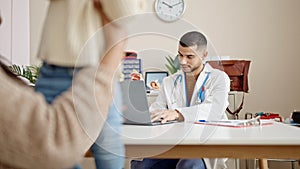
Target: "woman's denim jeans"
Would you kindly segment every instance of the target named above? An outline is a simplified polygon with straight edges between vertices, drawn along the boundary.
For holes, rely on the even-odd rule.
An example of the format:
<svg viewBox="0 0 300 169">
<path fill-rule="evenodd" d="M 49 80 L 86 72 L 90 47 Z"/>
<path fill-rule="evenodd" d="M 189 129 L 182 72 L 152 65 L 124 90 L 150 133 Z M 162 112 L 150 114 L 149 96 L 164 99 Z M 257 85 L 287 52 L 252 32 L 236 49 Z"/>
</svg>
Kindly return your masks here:
<svg viewBox="0 0 300 169">
<path fill-rule="evenodd" d="M 124 154 L 125 156 L 124 144 L 122 143 L 120 134 L 122 125 L 121 107 L 122 107 L 121 91 L 119 84 L 116 83 L 114 100 L 110 107 L 110 111 L 107 119 L 99 136 L 96 141 L 91 148 L 95 161 L 97 169 L 119 169 L 123 168 L 124 164 Z M 65 91 L 71 86 L 73 77 L 80 68 L 75 68 L 61 67 L 44 63 L 40 70 L 39 78 L 35 85 L 35 90 L 44 94 L 45 98 L 48 103 L 52 103 L 56 96 L 60 95 L 61 93 Z M 80 165 L 78 165 L 73 168 L 76 169 L 81 169 Z M 103 97 L 105 100 L 105 96 L 98 95 L 99 97 Z"/>
</svg>

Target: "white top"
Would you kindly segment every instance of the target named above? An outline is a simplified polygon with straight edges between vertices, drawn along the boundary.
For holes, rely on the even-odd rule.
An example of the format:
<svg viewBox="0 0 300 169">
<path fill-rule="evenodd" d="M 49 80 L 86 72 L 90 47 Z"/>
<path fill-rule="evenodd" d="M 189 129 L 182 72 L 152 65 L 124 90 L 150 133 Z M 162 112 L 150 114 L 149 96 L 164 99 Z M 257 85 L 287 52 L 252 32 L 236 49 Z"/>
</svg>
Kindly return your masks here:
<svg viewBox="0 0 300 169">
<path fill-rule="evenodd" d="M 101 18 L 98 12 L 95 8 L 92 0 L 50 0 L 50 4 L 48 9 L 48 13 L 46 18 L 39 52 L 38 57 L 50 64 L 69 67 L 80 67 L 84 66 L 95 65 L 103 52 L 104 45 L 104 38 L 102 32 L 97 30 L 102 27 Z M 147 2 L 143 0 L 101 0 L 102 5 L 105 13 L 109 19 L 114 20 L 126 16 L 128 16 L 140 13 L 144 11 Z M 92 36 L 93 38 L 88 43 L 88 45 L 85 44 Z M 85 51 L 82 51 L 83 47 Z"/>
</svg>

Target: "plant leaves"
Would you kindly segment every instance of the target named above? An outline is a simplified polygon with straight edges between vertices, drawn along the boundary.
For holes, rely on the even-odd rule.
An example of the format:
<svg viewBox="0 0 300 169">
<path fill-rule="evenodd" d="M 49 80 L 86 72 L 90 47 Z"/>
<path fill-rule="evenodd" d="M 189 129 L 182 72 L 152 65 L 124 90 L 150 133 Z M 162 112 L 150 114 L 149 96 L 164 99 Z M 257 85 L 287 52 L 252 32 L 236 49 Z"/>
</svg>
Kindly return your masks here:
<svg viewBox="0 0 300 169">
<path fill-rule="evenodd" d="M 168 63 L 169 64 L 165 64 L 166 68 L 168 69 L 171 74 L 173 74 L 177 72 L 180 68 L 180 65 L 178 55 L 176 55 L 176 57 L 174 59 L 170 56 L 169 55 L 165 57 Z"/>
<path fill-rule="evenodd" d="M 33 65 L 27 66 L 21 66 L 13 64 L 14 65 L 9 66 L 9 68 L 12 72 L 18 76 L 21 76 L 27 79 L 32 83 L 35 84 L 35 83 L 38 78 L 39 74 L 40 66 L 31 66 Z"/>
<path fill-rule="evenodd" d="M 166 64 L 165 65 L 170 73 L 173 74 L 175 70 L 174 68 Z"/>
<path fill-rule="evenodd" d="M 169 65 L 172 66 L 173 66 L 173 64 L 174 60 L 169 56 L 167 56 L 166 59 Z"/>
</svg>

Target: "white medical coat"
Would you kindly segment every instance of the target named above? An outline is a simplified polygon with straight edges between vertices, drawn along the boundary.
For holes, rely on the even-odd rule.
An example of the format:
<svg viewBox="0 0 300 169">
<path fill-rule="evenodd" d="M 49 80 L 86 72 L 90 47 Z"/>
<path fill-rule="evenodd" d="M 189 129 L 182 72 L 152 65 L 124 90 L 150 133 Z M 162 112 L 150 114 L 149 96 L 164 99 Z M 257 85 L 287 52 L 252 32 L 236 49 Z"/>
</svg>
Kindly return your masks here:
<svg viewBox="0 0 300 169">
<path fill-rule="evenodd" d="M 205 64 L 205 66 L 203 70 L 200 74 L 196 82 L 191 100 L 189 104 L 187 104 L 187 98 L 185 78 L 184 72 L 180 71 L 164 79 L 157 98 L 155 102 L 150 106 L 150 112 L 157 110 L 167 109 L 178 110 L 183 116 L 185 122 L 194 122 L 200 119 L 205 120 L 214 120 L 227 119 L 225 111 L 229 104 L 228 101 L 228 94 L 230 90 L 230 79 L 226 73 L 217 69 L 212 68 L 209 64 Z M 204 159 L 205 162 L 208 169 L 210 168 L 217 169 L 222 168 L 220 169 L 226 168 L 225 163 L 226 159 Z M 204 86 L 205 88 L 205 98 L 202 103 L 198 97 L 199 90 L 205 79 L 208 73 L 210 72 L 209 76 Z M 211 132 L 210 130 L 205 132 Z M 209 133 L 205 135 L 209 136 Z"/>
</svg>

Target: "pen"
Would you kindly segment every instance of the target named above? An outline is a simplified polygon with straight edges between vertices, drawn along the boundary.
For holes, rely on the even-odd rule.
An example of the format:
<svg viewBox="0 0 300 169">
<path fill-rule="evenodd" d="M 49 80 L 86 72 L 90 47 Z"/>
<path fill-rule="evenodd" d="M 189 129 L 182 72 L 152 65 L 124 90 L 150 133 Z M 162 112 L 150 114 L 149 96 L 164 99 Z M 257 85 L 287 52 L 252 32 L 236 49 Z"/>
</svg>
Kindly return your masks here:
<svg viewBox="0 0 300 169">
<path fill-rule="evenodd" d="M 208 122 L 205 120 L 198 120 L 198 122 Z"/>
</svg>

